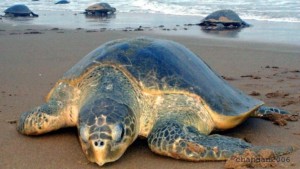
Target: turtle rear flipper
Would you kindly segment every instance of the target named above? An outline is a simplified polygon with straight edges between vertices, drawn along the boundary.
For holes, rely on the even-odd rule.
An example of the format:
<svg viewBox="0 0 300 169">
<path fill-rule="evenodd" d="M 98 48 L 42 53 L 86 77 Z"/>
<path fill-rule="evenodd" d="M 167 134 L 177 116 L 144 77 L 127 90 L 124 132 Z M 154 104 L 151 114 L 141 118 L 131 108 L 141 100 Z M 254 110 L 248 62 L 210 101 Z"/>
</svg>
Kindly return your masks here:
<svg viewBox="0 0 300 169">
<path fill-rule="evenodd" d="M 285 147 L 265 146 L 261 147 L 252 145 L 248 143 L 241 139 L 224 136 L 216 134 L 210 135 L 205 135 L 200 132 L 194 127 L 190 126 L 186 126 L 179 122 L 174 119 L 167 120 L 162 120 L 157 122 L 153 129 L 148 138 L 148 144 L 152 151 L 158 154 L 164 155 L 178 159 L 182 159 L 190 161 L 196 161 L 219 160 L 225 160 L 230 159 L 233 155 L 238 154 L 243 154 L 246 150 L 254 153 L 258 153 L 263 150 L 269 150 L 276 156 L 287 154 L 293 151 L 293 147 Z"/>
<path fill-rule="evenodd" d="M 31 11 L 31 15 L 34 17 L 38 17 L 39 15 L 32 12 Z"/>
<path fill-rule="evenodd" d="M 275 124 L 282 126 L 286 125 L 288 121 L 298 121 L 299 118 L 299 114 L 295 113 L 292 113 L 282 109 L 276 107 L 260 106 L 251 116 L 251 117 L 262 118 L 266 120 L 270 120 L 271 121 Z"/>
</svg>

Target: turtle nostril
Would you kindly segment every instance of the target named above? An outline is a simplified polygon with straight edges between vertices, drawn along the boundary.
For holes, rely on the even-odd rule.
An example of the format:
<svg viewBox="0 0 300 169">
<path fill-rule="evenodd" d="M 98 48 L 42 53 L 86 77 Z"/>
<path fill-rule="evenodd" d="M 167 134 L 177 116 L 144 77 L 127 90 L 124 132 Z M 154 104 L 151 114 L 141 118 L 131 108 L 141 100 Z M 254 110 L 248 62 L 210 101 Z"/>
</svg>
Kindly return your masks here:
<svg viewBox="0 0 300 169">
<path fill-rule="evenodd" d="M 95 140 L 94 145 L 100 147 L 104 146 L 104 142 L 99 140 L 97 141 L 96 142 Z"/>
</svg>

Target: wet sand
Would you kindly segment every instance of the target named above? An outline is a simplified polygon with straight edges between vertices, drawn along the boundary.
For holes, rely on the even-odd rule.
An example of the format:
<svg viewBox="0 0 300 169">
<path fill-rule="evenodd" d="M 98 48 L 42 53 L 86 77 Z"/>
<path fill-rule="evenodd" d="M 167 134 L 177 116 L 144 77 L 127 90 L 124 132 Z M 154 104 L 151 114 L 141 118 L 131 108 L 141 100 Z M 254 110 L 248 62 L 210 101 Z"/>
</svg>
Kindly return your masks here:
<svg viewBox="0 0 300 169">
<path fill-rule="evenodd" d="M 232 84 L 247 93 L 266 102 L 269 106 L 278 106 L 293 112 L 300 112 L 300 74 L 299 70 L 300 60 L 300 53 L 299 46 L 295 46 L 284 44 L 260 43 L 251 41 L 245 42 L 225 38 L 221 39 L 203 37 L 177 36 L 175 31 L 172 35 L 154 31 L 130 31 L 112 30 L 108 31 L 66 30 L 41 27 L 31 25 L 14 27 L 1 23 L 0 40 L 0 131 L 0 168 L 100 168 L 95 164 L 89 163 L 82 151 L 77 136 L 76 128 L 65 129 L 40 136 L 32 137 L 24 136 L 18 133 L 14 121 L 18 119 L 21 113 L 43 103 L 43 99 L 56 81 L 73 65 L 85 55 L 100 45 L 108 41 L 120 38 L 130 38 L 140 36 L 147 36 L 174 40 L 183 44 L 200 56 L 214 69 Z M 286 126 L 277 126 L 268 121 L 260 119 L 249 119 L 239 126 L 222 134 L 246 139 L 254 145 L 292 145 L 300 148 L 300 122 L 291 122 Z M 137 140 L 118 161 L 104 166 L 104 168 L 146 168 L 169 168 L 206 169 L 223 168 L 225 162 L 198 162 L 200 163 L 182 161 L 156 155 L 149 150 L 145 140 Z M 289 158 L 291 162 L 278 162 L 279 168 L 299 168 L 300 151 L 284 156 L 285 160 Z"/>
<path fill-rule="evenodd" d="M 153 13 L 126 13 L 118 12 L 114 15 L 110 15 L 106 17 L 96 17 L 86 16 L 78 12 L 64 10 L 66 11 L 45 11 L 36 11 L 40 16 L 36 18 L 28 17 L 24 18 L 20 17 L 15 18 L 5 17 L 0 18 L 0 22 L 12 24 L 14 30 L 24 26 L 31 27 L 31 25 L 38 26 L 44 26 L 60 28 L 73 29 L 73 30 L 78 28 L 92 30 L 98 30 L 102 29 L 111 30 L 125 30 L 129 31 L 142 27 L 142 30 L 151 30 L 153 31 L 171 35 L 178 35 L 213 39 L 230 38 L 231 40 L 259 42 L 278 43 L 293 44 L 291 45 L 299 44 L 300 31 L 299 33 L 300 26 L 300 22 L 272 22 L 260 20 L 244 20 L 251 25 L 251 27 L 237 31 L 202 31 L 199 26 L 195 25 L 201 22 L 204 18 L 200 16 L 173 15 Z"/>
</svg>

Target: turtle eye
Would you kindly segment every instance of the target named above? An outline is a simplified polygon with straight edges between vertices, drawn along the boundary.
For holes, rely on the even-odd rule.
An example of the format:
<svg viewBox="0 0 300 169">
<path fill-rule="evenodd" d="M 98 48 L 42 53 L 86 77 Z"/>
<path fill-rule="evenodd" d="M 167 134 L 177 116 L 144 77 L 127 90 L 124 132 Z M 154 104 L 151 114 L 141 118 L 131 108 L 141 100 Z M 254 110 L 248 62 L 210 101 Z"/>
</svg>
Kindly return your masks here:
<svg viewBox="0 0 300 169">
<path fill-rule="evenodd" d="M 123 138 L 125 133 L 124 128 L 125 127 L 121 124 L 118 124 L 115 129 L 116 129 L 116 132 L 117 134 L 115 138 L 116 142 L 120 142 Z"/>
<path fill-rule="evenodd" d="M 99 140 L 97 141 L 95 141 L 94 144 L 95 146 L 100 147 L 104 146 L 105 143 L 103 141 Z"/>
</svg>

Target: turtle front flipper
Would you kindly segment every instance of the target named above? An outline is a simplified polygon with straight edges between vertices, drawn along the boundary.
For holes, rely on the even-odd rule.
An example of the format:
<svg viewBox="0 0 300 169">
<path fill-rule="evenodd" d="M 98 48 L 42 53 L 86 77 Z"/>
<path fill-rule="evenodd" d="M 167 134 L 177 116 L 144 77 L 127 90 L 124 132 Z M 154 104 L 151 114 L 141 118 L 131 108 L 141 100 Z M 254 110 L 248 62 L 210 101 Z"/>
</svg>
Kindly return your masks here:
<svg viewBox="0 0 300 169">
<path fill-rule="evenodd" d="M 74 93 L 74 89 L 66 83 L 62 83 L 58 82 L 53 88 L 49 94 L 47 98 L 45 103 L 27 112 L 23 112 L 18 122 L 17 130 L 22 134 L 29 135 L 36 135 L 43 134 L 48 132 L 57 130 L 64 127 L 71 127 L 76 125 L 77 121 L 77 111 L 76 104 L 77 100 L 73 93 Z"/>
<path fill-rule="evenodd" d="M 156 123 L 150 134 L 148 138 L 148 144 L 152 151 L 158 154 L 167 156 L 172 157 L 176 159 L 182 159 L 190 161 L 222 160 L 226 160 L 230 158 L 235 154 L 243 154 L 247 150 L 254 151 L 252 152 L 257 153 L 263 150 L 270 150 L 276 155 L 281 155 L 293 152 L 293 147 L 276 147 L 266 146 L 262 147 L 254 146 L 240 139 L 216 134 L 210 135 L 205 135 L 198 131 L 195 127 L 191 126 L 186 126 L 181 123 L 177 122 L 176 119 L 169 119 L 167 120 L 161 120 Z"/>
<path fill-rule="evenodd" d="M 295 113 L 292 113 L 282 109 L 276 107 L 260 106 L 252 115 L 252 117 L 262 118 L 268 120 L 272 121 L 275 124 L 282 126 L 287 124 L 287 121 L 298 121 L 299 117 L 299 115 Z"/>
<path fill-rule="evenodd" d="M 28 112 L 24 112 L 21 116 L 18 123 L 18 127 L 17 128 L 20 133 L 27 135 L 37 135 L 45 133 L 56 130 L 63 127 L 65 125 L 64 120 L 62 117 L 58 115 L 59 103 L 52 101 L 53 102 L 46 103 L 40 106 L 35 108 L 32 110 Z"/>
</svg>

